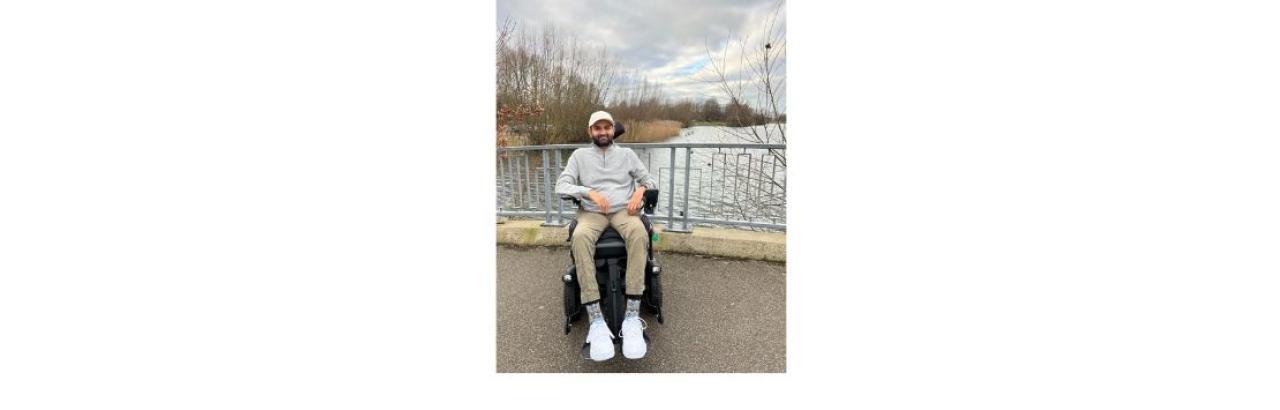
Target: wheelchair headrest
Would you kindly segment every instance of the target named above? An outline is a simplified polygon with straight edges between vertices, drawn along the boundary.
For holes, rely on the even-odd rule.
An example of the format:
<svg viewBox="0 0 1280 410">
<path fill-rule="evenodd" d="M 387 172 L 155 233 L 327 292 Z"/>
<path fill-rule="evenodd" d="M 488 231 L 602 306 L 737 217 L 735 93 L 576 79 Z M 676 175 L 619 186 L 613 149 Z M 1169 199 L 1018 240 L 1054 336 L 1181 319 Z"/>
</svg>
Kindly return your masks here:
<svg viewBox="0 0 1280 410">
<path fill-rule="evenodd" d="M 615 140 L 619 137 L 625 133 L 625 125 L 619 121 L 614 123 L 615 132 L 613 137 Z"/>
</svg>

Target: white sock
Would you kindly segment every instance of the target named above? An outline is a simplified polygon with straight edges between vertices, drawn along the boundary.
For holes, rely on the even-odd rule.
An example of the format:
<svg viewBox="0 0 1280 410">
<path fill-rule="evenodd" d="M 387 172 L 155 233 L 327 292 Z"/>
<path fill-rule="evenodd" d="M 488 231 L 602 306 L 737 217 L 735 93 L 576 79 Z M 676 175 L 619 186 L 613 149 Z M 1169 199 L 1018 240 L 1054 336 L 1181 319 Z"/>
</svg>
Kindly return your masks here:
<svg viewBox="0 0 1280 410">
<path fill-rule="evenodd" d="M 589 321 L 593 323 L 597 321 L 603 321 L 604 319 L 601 310 L 599 301 L 598 301 L 585 305 L 589 316 Z"/>
<path fill-rule="evenodd" d="M 627 318 L 639 317 L 640 302 L 640 298 L 627 298 L 627 304 L 625 316 Z"/>
</svg>

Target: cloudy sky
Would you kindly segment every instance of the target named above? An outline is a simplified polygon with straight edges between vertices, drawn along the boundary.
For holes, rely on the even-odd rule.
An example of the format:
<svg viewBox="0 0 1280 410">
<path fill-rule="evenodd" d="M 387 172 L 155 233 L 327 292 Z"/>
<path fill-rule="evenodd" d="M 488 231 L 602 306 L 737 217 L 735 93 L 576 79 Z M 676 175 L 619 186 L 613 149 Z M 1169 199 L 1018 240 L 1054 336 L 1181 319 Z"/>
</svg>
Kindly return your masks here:
<svg viewBox="0 0 1280 410">
<path fill-rule="evenodd" d="M 785 5 L 777 0 L 718 0 L 704 1 L 682 0 L 627 1 L 621 0 L 497 0 L 497 25 L 509 20 L 518 24 L 522 30 L 537 32 L 549 24 L 595 49 L 604 46 L 611 57 L 626 68 L 637 70 L 650 81 L 661 84 L 666 96 L 673 99 L 690 98 L 700 101 L 712 96 L 726 102 L 713 86 L 697 80 L 707 75 L 708 49 L 719 59 L 727 48 L 730 72 L 738 71 L 737 58 L 739 47 L 735 42 L 749 35 L 759 38 L 770 19 L 777 18 L 775 32 L 785 33 Z M 785 77 L 785 60 L 776 73 Z"/>
</svg>

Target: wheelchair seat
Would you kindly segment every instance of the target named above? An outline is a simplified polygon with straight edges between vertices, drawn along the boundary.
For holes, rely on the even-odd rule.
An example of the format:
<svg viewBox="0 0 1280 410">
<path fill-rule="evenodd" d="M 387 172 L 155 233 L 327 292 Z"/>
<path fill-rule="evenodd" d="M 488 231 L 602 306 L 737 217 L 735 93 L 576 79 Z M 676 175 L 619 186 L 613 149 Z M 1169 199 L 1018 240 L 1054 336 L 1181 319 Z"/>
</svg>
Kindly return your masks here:
<svg viewBox="0 0 1280 410">
<path fill-rule="evenodd" d="M 626 251 L 625 241 L 618 231 L 612 226 L 607 226 L 598 239 L 597 239 L 594 259 L 599 260 L 614 258 L 624 258 L 627 256 Z M 647 215 L 641 215 L 641 221 L 645 224 L 646 231 L 649 235 L 653 235 L 653 230 L 652 225 Z M 572 240 L 572 232 L 576 229 L 577 221 L 570 222 L 568 242 Z"/>
<path fill-rule="evenodd" d="M 619 233 L 612 226 L 608 226 L 597 241 L 594 259 L 622 258 L 627 256 L 625 242 Z"/>
</svg>

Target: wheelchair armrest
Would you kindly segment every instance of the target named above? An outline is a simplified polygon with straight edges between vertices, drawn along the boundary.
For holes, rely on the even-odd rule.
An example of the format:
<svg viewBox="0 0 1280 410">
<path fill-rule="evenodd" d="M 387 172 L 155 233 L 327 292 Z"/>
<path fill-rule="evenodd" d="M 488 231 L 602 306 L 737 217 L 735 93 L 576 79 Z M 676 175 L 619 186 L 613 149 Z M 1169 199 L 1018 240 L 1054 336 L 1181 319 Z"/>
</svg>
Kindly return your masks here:
<svg viewBox="0 0 1280 410">
<path fill-rule="evenodd" d="M 652 215 L 656 207 L 658 201 L 660 190 L 655 189 L 653 190 L 646 190 L 643 197 L 642 213 Z M 563 200 L 569 200 L 581 208 L 582 205 L 581 201 L 575 197 L 570 195 L 562 195 L 559 197 Z"/>
<path fill-rule="evenodd" d="M 576 197 L 569 195 L 560 195 L 560 199 L 564 200 L 568 200 L 572 201 L 575 205 L 581 206 L 581 202 Z"/>
</svg>

